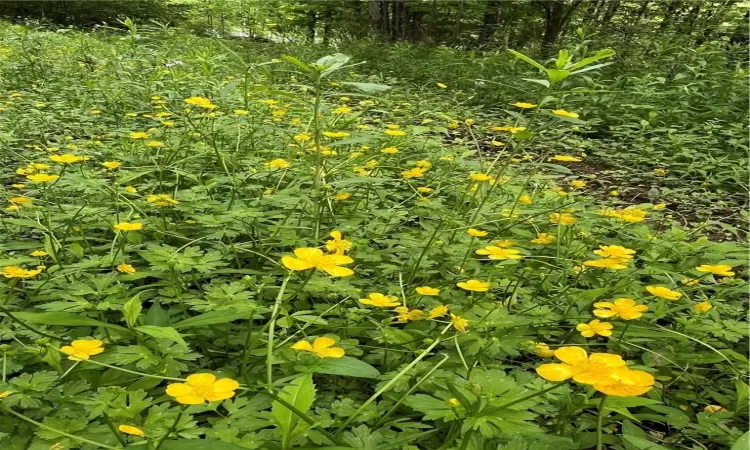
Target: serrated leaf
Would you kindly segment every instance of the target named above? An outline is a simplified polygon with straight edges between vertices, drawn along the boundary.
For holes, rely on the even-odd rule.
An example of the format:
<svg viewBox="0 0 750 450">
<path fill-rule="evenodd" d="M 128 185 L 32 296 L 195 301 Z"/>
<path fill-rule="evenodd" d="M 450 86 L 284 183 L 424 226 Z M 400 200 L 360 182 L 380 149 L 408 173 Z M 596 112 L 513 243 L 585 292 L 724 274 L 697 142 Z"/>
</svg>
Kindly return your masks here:
<svg viewBox="0 0 750 450">
<path fill-rule="evenodd" d="M 167 339 L 180 344 L 187 347 L 187 344 L 184 340 L 179 332 L 175 329 L 171 327 L 166 327 L 147 325 L 136 327 L 135 326 L 135 330 L 153 337 L 160 339 Z"/>
</svg>

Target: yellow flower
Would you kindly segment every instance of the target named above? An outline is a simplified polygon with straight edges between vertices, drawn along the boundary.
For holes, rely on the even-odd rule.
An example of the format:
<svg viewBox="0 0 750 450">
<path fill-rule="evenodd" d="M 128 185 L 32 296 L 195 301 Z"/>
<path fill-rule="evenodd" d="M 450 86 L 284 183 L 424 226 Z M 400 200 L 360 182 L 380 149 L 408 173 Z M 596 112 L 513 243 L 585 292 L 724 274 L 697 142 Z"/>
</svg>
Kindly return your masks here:
<svg viewBox="0 0 750 450">
<path fill-rule="evenodd" d="M 473 119 L 465 119 L 464 122 L 465 125 L 470 127 L 475 124 L 475 120 Z"/>
<path fill-rule="evenodd" d="M 550 349 L 550 347 L 545 343 L 536 343 L 534 348 L 534 352 L 537 356 L 544 357 L 550 357 L 554 356 L 554 350 Z"/>
<path fill-rule="evenodd" d="M 436 84 L 439 88 L 444 89 L 448 87 L 447 85 L 443 83 L 437 82 Z"/>
<path fill-rule="evenodd" d="M 679 299 L 682 295 L 681 293 L 662 286 L 647 286 L 646 289 L 652 295 L 672 301 Z"/>
<path fill-rule="evenodd" d="M 453 408 L 456 408 L 460 406 L 460 401 L 455 398 L 450 398 L 445 401 L 445 403 L 449 406 Z"/>
<path fill-rule="evenodd" d="M 293 139 L 297 142 L 305 142 L 311 140 L 312 138 L 310 135 L 306 134 L 297 134 L 299 135 L 295 135 Z"/>
<path fill-rule="evenodd" d="M 713 414 L 717 412 L 728 412 L 728 410 L 719 405 L 708 405 L 704 407 L 704 411 L 710 414 Z"/>
<path fill-rule="evenodd" d="M 137 132 L 133 131 L 135 132 L 130 132 L 128 135 L 129 138 L 134 139 L 146 139 L 150 137 L 150 134 L 145 132 Z"/>
<path fill-rule="evenodd" d="M 630 249 L 617 245 L 606 246 L 604 245 L 600 245 L 600 249 L 594 251 L 595 254 L 603 258 L 607 258 L 620 260 L 622 262 L 632 259 L 634 254 L 636 253 L 635 250 Z"/>
<path fill-rule="evenodd" d="M 136 272 L 136 271 L 135 267 L 129 264 L 122 263 L 124 264 L 120 264 L 117 266 L 117 270 L 121 273 L 131 274 Z"/>
<path fill-rule="evenodd" d="M 17 266 L 5 266 L 0 274 L 1 274 L 6 278 L 31 278 L 36 276 L 43 270 L 38 268 L 33 270 L 27 270 Z"/>
<path fill-rule="evenodd" d="M 271 99 L 264 99 L 266 100 L 262 100 L 261 103 L 268 105 L 268 106 L 275 105 L 279 102 L 278 101 Z"/>
<path fill-rule="evenodd" d="M 619 191 L 615 190 L 613 190 L 609 192 L 609 195 L 612 196 L 617 196 L 619 195 Z"/>
<path fill-rule="evenodd" d="M 653 207 L 653 209 L 657 210 L 661 210 L 666 208 L 667 204 L 665 203 L 658 203 L 660 204 L 655 204 Z"/>
<path fill-rule="evenodd" d="M 606 377 L 594 383 L 594 388 L 598 391 L 607 395 L 623 397 L 638 396 L 644 394 L 652 389 L 655 380 L 653 376 L 647 372 L 635 370 L 631 370 L 625 367 L 610 372 Z"/>
<path fill-rule="evenodd" d="M 619 259 L 607 258 L 601 259 L 584 261 L 584 266 L 589 267 L 605 268 L 609 269 L 618 270 L 625 269 L 628 267 L 622 263 L 625 262 Z"/>
<path fill-rule="evenodd" d="M 333 239 L 325 242 L 326 249 L 330 252 L 339 255 L 343 255 L 347 251 L 348 251 L 352 248 L 353 244 L 351 241 L 342 238 L 342 233 L 338 231 L 333 231 L 329 234 Z"/>
<path fill-rule="evenodd" d="M 419 193 L 426 194 L 433 192 L 433 189 L 428 187 L 418 187 L 417 190 Z"/>
<path fill-rule="evenodd" d="M 299 341 L 292 346 L 293 349 L 300 351 L 308 351 L 313 353 L 322 358 L 342 358 L 345 354 L 344 348 L 334 347 L 336 342 L 334 339 L 326 337 L 319 337 L 314 340 L 312 344 L 304 340 Z"/>
<path fill-rule="evenodd" d="M 518 198 L 518 202 L 523 204 L 528 205 L 533 204 L 533 201 L 531 197 L 527 195 L 522 195 Z"/>
<path fill-rule="evenodd" d="M 430 310 L 429 315 L 429 319 L 434 319 L 440 317 L 444 315 L 448 312 L 448 307 L 444 305 L 440 305 Z"/>
<path fill-rule="evenodd" d="M 277 169 L 281 168 L 282 169 L 287 168 L 291 166 L 290 162 L 284 159 L 276 159 L 269 161 L 264 164 L 267 167 L 273 169 Z"/>
<path fill-rule="evenodd" d="M 353 259 L 347 256 L 334 254 L 330 255 L 323 254 L 322 250 L 315 248 L 298 248 L 293 251 L 296 257 L 288 256 L 283 256 L 282 261 L 283 265 L 287 268 L 294 271 L 300 271 L 315 268 L 323 271 L 334 277 L 338 277 L 349 276 L 354 274 L 353 270 L 340 266 L 353 263 Z"/>
<path fill-rule="evenodd" d="M 3 399 L 9 397 L 14 392 L 10 391 L 0 391 L 0 399 Z"/>
<path fill-rule="evenodd" d="M 594 303 L 594 308 L 597 308 L 592 312 L 596 317 L 607 318 L 618 317 L 624 320 L 631 320 L 639 318 L 643 315 L 643 312 L 647 310 L 649 306 L 643 305 L 638 305 L 633 299 L 625 298 L 618 298 L 611 302 L 600 302 Z"/>
<path fill-rule="evenodd" d="M 401 172 L 401 174 L 404 178 L 408 179 L 419 178 L 423 177 L 426 173 L 424 169 L 418 167 L 414 167 L 414 168 L 404 171 Z"/>
<path fill-rule="evenodd" d="M 391 136 L 405 136 L 407 133 L 401 130 L 396 130 L 388 129 L 384 131 L 385 134 Z"/>
<path fill-rule="evenodd" d="M 435 296 L 439 295 L 440 291 L 440 289 L 435 288 L 427 286 L 420 286 L 422 287 L 417 287 L 415 290 L 418 294 L 426 296 Z"/>
<path fill-rule="evenodd" d="M 549 159 L 552 161 L 567 162 L 579 162 L 583 161 L 580 158 L 567 155 L 556 155 Z"/>
<path fill-rule="evenodd" d="M 70 164 L 83 161 L 87 158 L 71 154 L 66 154 L 58 155 L 54 154 L 49 156 L 50 160 L 56 163 Z"/>
<path fill-rule="evenodd" d="M 512 105 L 523 109 L 528 109 L 536 107 L 537 105 L 532 103 L 524 102 L 516 102 Z"/>
<path fill-rule="evenodd" d="M 23 184 L 18 183 L 14 184 L 11 184 L 11 188 L 12 187 L 16 189 L 22 189 L 26 186 Z"/>
<path fill-rule="evenodd" d="M 471 173 L 469 177 L 470 177 L 471 180 L 483 182 L 484 181 L 488 181 L 492 179 L 491 175 L 486 174 L 476 173 Z"/>
<path fill-rule="evenodd" d="M 467 233 L 469 236 L 476 237 L 482 237 L 487 236 L 488 232 L 473 228 L 469 228 L 468 230 L 467 228 Z"/>
<path fill-rule="evenodd" d="M 60 348 L 61 353 L 68 355 L 68 359 L 74 361 L 87 360 L 92 356 L 102 353 L 104 351 L 103 347 L 103 343 L 101 340 L 93 339 L 79 339 L 71 342 L 70 346 L 64 346 Z"/>
<path fill-rule="evenodd" d="M 143 224 L 142 223 L 132 222 L 124 222 L 114 225 L 113 228 L 117 231 L 124 231 L 124 232 L 141 230 L 143 228 Z"/>
<path fill-rule="evenodd" d="M 185 383 L 172 383 L 167 386 L 166 390 L 166 394 L 174 398 L 178 403 L 186 405 L 197 405 L 206 402 L 219 401 L 229 399 L 235 395 L 235 390 L 239 388 L 239 383 L 233 379 L 227 378 L 218 379 L 212 374 L 204 373 L 190 375 L 186 378 Z"/>
<path fill-rule="evenodd" d="M 137 191 L 137 189 L 132 186 L 126 186 L 124 189 L 125 192 L 130 193 L 136 193 Z"/>
<path fill-rule="evenodd" d="M 729 277 L 736 275 L 732 270 L 732 266 L 724 264 L 718 265 L 701 265 L 695 268 L 699 272 L 709 273 L 720 276 Z"/>
<path fill-rule="evenodd" d="M 468 324 L 469 324 L 468 320 L 465 319 L 457 315 L 451 313 L 451 321 L 453 328 L 460 332 L 465 332 L 468 328 Z"/>
<path fill-rule="evenodd" d="M 571 186 L 575 188 L 582 188 L 586 187 L 587 183 L 585 181 L 579 180 L 574 180 L 569 183 L 570 185 Z"/>
<path fill-rule="evenodd" d="M 537 237 L 536 238 L 531 240 L 530 242 L 534 244 L 542 245 L 546 245 L 552 242 L 557 238 L 547 233 L 538 233 Z"/>
<path fill-rule="evenodd" d="M 339 114 L 344 114 L 349 113 L 353 110 L 349 107 L 347 106 L 340 106 L 332 111 L 334 112 L 332 113 Z"/>
<path fill-rule="evenodd" d="M 161 207 L 165 207 L 174 205 L 179 204 L 179 201 L 173 199 L 170 195 L 166 194 L 152 194 L 147 197 L 146 201 L 154 204 Z"/>
<path fill-rule="evenodd" d="M 666 175 L 666 170 L 660 168 L 656 168 L 652 170 L 654 174 L 660 176 Z"/>
<path fill-rule="evenodd" d="M 108 161 L 101 163 L 101 165 L 110 170 L 118 168 L 122 165 L 122 163 L 117 161 Z"/>
<path fill-rule="evenodd" d="M 395 154 L 399 153 L 399 150 L 395 147 L 388 147 L 381 149 L 380 152 L 386 154 Z"/>
<path fill-rule="evenodd" d="M 45 251 L 41 250 L 36 250 L 31 253 L 30 256 L 37 257 L 43 257 L 48 255 L 49 254 Z"/>
<path fill-rule="evenodd" d="M 397 320 L 398 323 L 405 323 L 411 321 L 416 321 L 424 319 L 424 313 L 422 310 L 416 309 L 409 310 L 409 308 L 404 306 L 399 306 L 394 309 L 394 312 L 398 313 Z"/>
<path fill-rule="evenodd" d="M 583 348 L 574 346 L 557 348 L 554 352 L 554 356 L 563 363 L 544 364 L 536 368 L 536 372 L 544 379 L 557 382 L 566 380 L 570 378 L 579 383 L 588 384 L 594 384 L 598 381 L 607 379 L 608 375 L 615 370 L 626 366 L 625 361 L 618 355 L 603 353 L 594 353 L 589 356 Z"/>
<path fill-rule="evenodd" d="M 490 287 L 490 283 L 481 281 L 474 279 L 466 281 L 457 283 L 457 286 L 465 290 L 476 292 L 484 292 L 488 291 Z"/>
<path fill-rule="evenodd" d="M 553 110 L 552 113 L 559 116 L 572 118 L 577 119 L 579 118 L 579 114 L 573 112 L 569 112 L 563 109 L 556 109 L 558 110 Z"/>
<path fill-rule="evenodd" d="M 494 131 L 506 131 L 510 132 L 514 134 L 521 131 L 525 131 L 526 127 L 501 126 L 500 126 L 498 127 L 492 127 L 491 129 Z"/>
<path fill-rule="evenodd" d="M 235 109 L 234 111 L 233 109 L 233 114 L 238 115 L 248 115 L 249 113 L 249 111 L 242 109 Z"/>
<path fill-rule="evenodd" d="M 26 178 L 30 181 L 36 183 L 50 183 L 55 181 L 59 179 L 59 175 L 39 174 L 32 175 L 28 175 Z"/>
<path fill-rule="evenodd" d="M 367 298 L 359 299 L 360 303 L 377 307 L 394 307 L 399 306 L 399 302 L 397 297 L 383 294 L 379 293 L 370 293 Z"/>
<path fill-rule="evenodd" d="M 577 222 L 577 220 L 572 214 L 568 213 L 551 213 L 550 216 L 550 223 L 555 224 L 563 225 L 568 226 L 566 225 L 571 225 Z"/>
<path fill-rule="evenodd" d="M 337 201 L 341 201 L 346 200 L 351 197 L 351 193 L 346 192 L 342 192 L 337 194 L 332 198 Z"/>
<path fill-rule="evenodd" d="M 694 306 L 694 311 L 697 313 L 704 313 L 712 309 L 713 307 L 711 303 L 707 301 L 704 301 L 699 303 Z"/>
<path fill-rule="evenodd" d="M 490 141 L 491 145 L 497 147 L 505 145 L 505 143 L 493 139 L 493 140 Z"/>
<path fill-rule="evenodd" d="M 136 436 L 144 436 L 145 434 L 142 430 L 134 426 L 126 425 L 122 424 L 124 425 L 119 425 L 118 430 L 123 433 L 126 434 Z"/>
<path fill-rule="evenodd" d="M 184 100 L 185 103 L 192 106 L 195 106 L 206 109 L 215 109 L 217 106 L 213 104 L 210 99 L 204 97 L 194 96 L 195 97 L 190 97 Z"/>
<path fill-rule="evenodd" d="M 494 260 L 519 259 L 523 258 L 519 251 L 519 250 L 494 246 L 488 246 L 481 249 L 475 251 L 475 253 L 479 255 L 488 256 L 489 259 Z"/>
<path fill-rule="evenodd" d="M 152 148 L 160 147 L 164 146 L 164 142 L 160 141 L 152 140 L 148 141 L 147 141 L 145 145 Z"/>
<path fill-rule="evenodd" d="M 492 241 L 492 244 L 497 247 L 506 248 L 510 247 L 516 244 L 515 243 L 515 242 L 511 240 L 500 240 L 496 241 Z"/>
<path fill-rule="evenodd" d="M 351 133 L 340 131 L 324 131 L 322 134 L 328 137 L 333 138 L 340 138 L 349 137 Z"/>
<path fill-rule="evenodd" d="M 580 332 L 582 336 L 588 338 L 593 337 L 597 335 L 608 337 L 612 335 L 612 331 L 613 325 L 609 323 L 603 322 L 597 319 L 591 321 L 587 324 L 585 323 L 581 323 L 576 326 L 576 329 Z"/>
</svg>

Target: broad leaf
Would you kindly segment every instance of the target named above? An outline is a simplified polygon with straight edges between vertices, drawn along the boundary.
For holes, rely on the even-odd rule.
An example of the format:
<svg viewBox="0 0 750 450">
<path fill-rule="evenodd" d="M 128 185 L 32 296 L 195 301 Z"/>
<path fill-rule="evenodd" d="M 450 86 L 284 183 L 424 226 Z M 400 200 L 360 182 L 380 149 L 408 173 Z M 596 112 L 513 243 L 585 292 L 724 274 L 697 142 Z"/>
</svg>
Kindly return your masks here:
<svg viewBox="0 0 750 450">
<path fill-rule="evenodd" d="M 315 396 L 315 387 L 312 381 L 312 375 L 308 374 L 297 378 L 277 395 L 303 413 L 307 412 L 313 404 Z M 285 449 L 290 441 L 297 433 L 305 429 L 306 423 L 300 424 L 300 419 L 298 415 L 286 406 L 278 401 L 274 401 L 272 405 L 272 414 L 281 432 Z"/>
<path fill-rule="evenodd" d="M 255 314 L 252 312 L 240 312 L 232 310 L 222 310 L 218 311 L 212 311 L 189 318 L 173 324 L 173 329 L 179 329 L 197 327 L 210 325 L 227 323 L 236 320 L 245 319 L 249 319 Z"/>
<path fill-rule="evenodd" d="M 143 326 L 135 327 L 135 330 L 153 337 L 161 339 L 167 339 L 180 344 L 187 347 L 187 344 L 182 337 L 178 331 L 171 327 L 164 327 L 148 325 Z"/>
</svg>

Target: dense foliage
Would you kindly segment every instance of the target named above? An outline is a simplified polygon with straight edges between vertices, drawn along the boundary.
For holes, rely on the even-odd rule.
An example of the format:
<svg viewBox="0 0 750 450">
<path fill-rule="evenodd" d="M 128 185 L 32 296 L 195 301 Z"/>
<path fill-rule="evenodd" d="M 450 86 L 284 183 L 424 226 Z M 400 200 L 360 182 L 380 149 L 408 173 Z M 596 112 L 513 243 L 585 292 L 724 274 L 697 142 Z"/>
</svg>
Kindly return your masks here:
<svg viewBox="0 0 750 450">
<path fill-rule="evenodd" d="M 314 46 L 249 44 L 198 37 L 173 29 L 151 30 L 126 20 L 127 31 L 52 31 L 5 24 L 0 27 L 0 126 L 3 235 L 0 244 L 0 446 L 4 449 L 83 449 L 132 447 L 155 450 L 295 448 L 344 449 L 742 449 L 748 446 L 747 323 L 747 246 L 738 215 L 747 195 L 747 70 L 723 45 L 707 43 L 691 51 L 653 42 L 650 60 L 620 57 L 581 30 L 555 59 L 538 61 L 518 52 L 475 53 L 408 45 L 346 44 L 345 55 Z"/>
</svg>

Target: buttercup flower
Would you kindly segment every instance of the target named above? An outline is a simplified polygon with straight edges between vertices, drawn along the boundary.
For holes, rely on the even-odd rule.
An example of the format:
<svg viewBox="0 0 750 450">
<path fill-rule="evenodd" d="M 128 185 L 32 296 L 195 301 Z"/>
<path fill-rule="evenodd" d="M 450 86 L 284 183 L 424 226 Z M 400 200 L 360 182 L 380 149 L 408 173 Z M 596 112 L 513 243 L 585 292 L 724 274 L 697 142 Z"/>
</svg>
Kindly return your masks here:
<svg viewBox="0 0 750 450">
<path fill-rule="evenodd" d="M 446 84 L 438 82 L 438 83 L 435 84 L 439 87 L 439 88 L 444 89 L 448 87 Z"/>
<path fill-rule="evenodd" d="M 282 169 L 287 168 L 291 166 L 291 163 L 286 160 L 282 159 L 275 159 L 265 163 L 265 166 L 272 169 L 277 169 L 281 168 Z"/>
<path fill-rule="evenodd" d="M 394 147 L 387 147 L 382 149 L 381 148 L 380 152 L 386 154 L 395 154 L 399 153 L 399 152 L 398 148 Z"/>
<path fill-rule="evenodd" d="M 30 253 L 30 256 L 37 257 L 43 257 L 48 255 L 47 251 L 37 250 Z"/>
<path fill-rule="evenodd" d="M 68 355 L 68 359 L 74 361 L 87 360 L 92 356 L 102 353 L 104 350 L 102 341 L 97 339 L 79 339 L 71 342 L 71 344 L 60 348 L 61 352 Z"/>
<path fill-rule="evenodd" d="M 424 176 L 426 172 L 424 168 L 415 167 L 414 168 L 404 171 L 401 172 L 401 174 L 404 178 L 409 179 L 416 178 L 420 178 Z"/>
<path fill-rule="evenodd" d="M 707 301 L 704 301 L 699 303 L 694 306 L 694 311 L 697 313 L 704 313 L 712 309 L 713 307 L 711 303 Z"/>
<path fill-rule="evenodd" d="M 209 402 L 225 400 L 235 396 L 235 390 L 240 387 L 238 382 L 230 378 L 217 379 L 213 374 L 204 373 L 190 375 L 186 378 L 185 383 L 172 383 L 167 386 L 166 390 L 166 394 L 174 398 L 178 403 L 186 405 L 195 405 L 202 404 L 207 401 Z"/>
<path fill-rule="evenodd" d="M 20 267 L 14 266 L 5 266 L 0 274 L 1 274 L 6 278 L 32 278 L 41 273 L 42 269 L 27 270 Z"/>
<path fill-rule="evenodd" d="M 718 265 L 701 265 L 695 268 L 699 272 L 709 273 L 720 276 L 729 277 L 736 275 L 732 270 L 732 266 L 724 264 Z"/>
<path fill-rule="evenodd" d="M 476 237 L 482 237 L 487 236 L 488 232 L 473 228 L 469 228 L 468 230 L 467 228 L 467 233 L 469 236 Z"/>
<path fill-rule="evenodd" d="M 359 299 L 360 303 L 377 307 L 396 307 L 400 305 L 398 298 L 394 296 L 386 295 L 379 293 L 370 293 L 367 298 Z"/>
<path fill-rule="evenodd" d="M 118 430 L 123 433 L 126 434 L 136 436 L 144 436 L 145 434 L 142 430 L 134 426 L 126 425 L 122 424 L 124 425 L 119 425 Z"/>
<path fill-rule="evenodd" d="M 384 131 L 385 134 L 391 136 L 405 136 L 406 134 L 407 133 L 401 130 L 396 130 L 388 129 Z"/>
<path fill-rule="evenodd" d="M 534 349 L 534 353 L 538 356 L 543 357 L 550 357 L 554 356 L 554 350 L 550 349 L 550 347 L 545 343 L 535 343 Z"/>
<path fill-rule="evenodd" d="M 154 204 L 161 207 L 165 207 L 174 205 L 179 204 L 179 201 L 173 199 L 170 195 L 166 194 L 155 194 L 147 196 L 146 201 Z"/>
<path fill-rule="evenodd" d="M 424 319 L 424 311 L 417 309 L 408 310 L 410 308 L 403 306 L 396 307 L 393 311 L 397 313 L 397 322 L 401 323 L 405 323 L 411 321 L 416 321 Z"/>
<path fill-rule="evenodd" d="M 351 241 L 343 239 L 341 231 L 333 231 L 329 234 L 333 239 L 325 242 L 325 247 L 329 252 L 334 253 L 338 255 L 342 255 L 351 249 L 353 245 Z"/>
<path fill-rule="evenodd" d="M 587 384 L 594 384 L 598 381 L 607 379 L 608 375 L 616 369 L 625 367 L 625 361 L 618 355 L 603 353 L 593 353 L 589 356 L 582 347 L 568 346 L 559 348 L 554 351 L 554 356 L 563 363 L 546 364 L 539 366 L 536 370 L 539 375 L 550 381 L 562 381 L 572 378 L 577 382 Z"/>
<path fill-rule="evenodd" d="M 340 266 L 353 263 L 353 259 L 347 256 L 335 254 L 325 255 L 322 250 L 315 248 L 298 248 L 293 251 L 296 257 L 288 256 L 283 256 L 282 261 L 283 265 L 287 268 L 294 271 L 300 271 L 315 268 L 323 271 L 334 277 L 338 277 L 349 276 L 354 274 L 353 270 Z"/>
<path fill-rule="evenodd" d="M 322 134 L 328 137 L 333 138 L 340 138 L 349 137 L 351 133 L 340 131 L 324 131 Z"/>
<path fill-rule="evenodd" d="M 631 320 L 640 318 L 649 307 L 645 305 L 638 305 L 633 299 L 625 298 L 618 298 L 610 302 L 600 302 L 594 303 L 594 308 L 596 308 L 593 312 L 594 315 L 601 318 L 608 318 L 617 317 L 623 320 Z"/>
<path fill-rule="evenodd" d="M 672 290 L 668 288 L 660 286 L 647 286 L 646 289 L 648 292 L 655 296 L 666 299 L 671 301 L 679 299 L 682 295 L 680 292 Z"/>
<path fill-rule="evenodd" d="M 122 263 L 124 264 L 118 264 L 117 269 L 120 273 L 124 273 L 131 274 L 136 272 L 136 271 L 135 267 L 129 264 L 128 264 Z"/>
<path fill-rule="evenodd" d="M 465 332 L 468 328 L 468 324 L 469 324 L 468 320 L 465 319 L 457 315 L 453 314 L 451 314 L 451 321 L 453 328 L 460 332 Z"/>
<path fill-rule="evenodd" d="M 556 110 L 552 110 L 552 113 L 559 116 L 572 118 L 577 119 L 579 118 L 579 114 L 573 112 L 569 112 L 563 109 L 558 109 Z"/>
<path fill-rule="evenodd" d="M 102 165 L 102 166 L 110 170 L 116 169 L 120 167 L 123 163 L 116 161 L 106 161 L 100 164 Z"/>
<path fill-rule="evenodd" d="M 608 395 L 623 397 L 638 396 L 644 394 L 652 389 L 655 382 L 654 376 L 644 371 L 633 370 L 623 367 L 608 374 L 606 378 L 598 380 L 594 385 L 595 390 Z"/>
<path fill-rule="evenodd" d="M 312 344 L 304 340 L 299 341 L 292 346 L 293 349 L 300 351 L 306 351 L 311 352 L 322 358 L 342 358 L 345 354 L 344 348 L 334 347 L 336 343 L 334 339 L 327 337 L 319 337 L 314 340 Z"/>
<path fill-rule="evenodd" d="M 59 179 L 59 175 L 41 174 L 35 174 L 31 175 L 27 175 L 26 177 L 29 181 L 37 183 L 50 183 L 55 181 Z"/>
<path fill-rule="evenodd" d="M 512 105 L 523 109 L 528 109 L 536 107 L 537 105 L 532 103 L 524 102 L 516 102 Z"/>
<path fill-rule="evenodd" d="M 123 222 L 115 225 L 112 227 L 117 231 L 123 231 L 123 232 L 140 230 L 144 227 L 142 223 L 134 222 Z"/>
<path fill-rule="evenodd" d="M 588 184 L 584 181 L 580 180 L 574 180 L 569 183 L 570 185 L 571 186 L 575 188 L 583 188 Z"/>
<path fill-rule="evenodd" d="M 427 286 L 420 286 L 422 287 L 417 287 L 415 290 L 418 294 L 426 296 L 435 296 L 439 295 L 440 291 L 440 289 L 434 288 Z"/>
<path fill-rule="evenodd" d="M 556 238 L 556 237 L 547 233 L 539 233 L 536 238 L 531 240 L 530 242 L 534 244 L 543 245 L 549 244 L 549 243 L 553 242 Z"/>
<path fill-rule="evenodd" d="M 205 109 L 215 109 L 217 106 L 212 103 L 210 99 L 203 97 L 195 96 L 184 99 L 185 103 L 192 106 L 196 106 Z"/>
<path fill-rule="evenodd" d="M 351 194 L 347 192 L 342 192 L 335 195 L 334 195 L 333 199 L 337 201 L 341 201 L 346 200 L 351 197 Z"/>
<path fill-rule="evenodd" d="M 550 213 L 550 223 L 554 224 L 565 225 L 563 226 L 571 225 L 577 222 L 577 220 L 572 214 L 568 213 Z"/>
<path fill-rule="evenodd" d="M 456 408 L 460 406 L 460 403 L 458 399 L 454 398 L 450 398 L 445 401 L 445 403 L 449 406 L 453 408 Z"/>
<path fill-rule="evenodd" d="M 486 255 L 489 259 L 494 260 L 516 259 L 520 259 L 523 257 L 518 250 L 509 248 L 504 248 L 496 246 L 488 246 L 481 249 L 475 251 L 476 254 L 481 255 Z"/>
<path fill-rule="evenodd" d="M 634 254 L 636 253 L 635 250 L 630 249 L 617 245 L 605 246 L 607 245 L 601 245 L 599 250 L 594 250 L 595 254 L 603 258 L 617 259 L 624 262 L 632 259 Z"/>
<path fill-rule="evenodd" d="M 627 267 L 621 260 L 612 258 L 602 258 L 604 259 L 590 260 L 584 261 L 584 266 L 591 267 L 603 268 L 617 270 L 626 269 Z"/>
<path fill-rule="evenodd" d="M 484 292 L 489 291 L 490 283 L 481 281 L 474 279 L 463 282 L 458 282 L 457 286 L 465 290 L 476 292 Z"/>
<path fill-rule="evenodd" d="M 579 162 L 583 161 L 580 158 L 567 155 L 556 155 L 549 159 L 552 161 L 565 162 Z"/>
<path fill-rule="evenodd" d="M 654 174 L 660 176 L 666 175 L 667 171 L 661 168 L 656 168 L 652 170 Z"/>
<path fill-rule="evenodd" d="M 139 132 L 133 131 L 128 134 L 128 137 L 132 139 L 148 139 L 150 136 L 150 134 L 145 132 Z"/>
<path fill-rule="evenodd" d="M 710 414 L 713 414 L 717 412 L 728 412 L 728 410 L 719 405 L 708 405 L 704 407 L 704 411 Z"/>
<path fill-rule="evenodd" d="M 533 200 L 530 196 L 523 194 L 525 195 L 521 195 L 518 199 L 518 202 L 522 204 L 528 205 L 533 204 Z"/>
<path fill-rule="evenodd" d="M 448 313 L 448 307 L 444 305 L 440 305 L 430 310 L 429 315 L 429 319 L 434 319 L 442 316 Z"/>
<path fill-rule="evenodd" d="M 79 156 L 71 154 L 66 154 L 58 155 L 54 154 L 49 156 L 50 160 L 57 163 L 68 164 L 84 161 L 86 158 L 82 156 Z"/>
<path fill-rule="evenodd" d="M 591 321 L 587 324 L 585 323 L 581 323 L 576 326 L 576 329 L 580 332 L 582 336 L 588 338 L 593 337 L 597 335 L 608 337 L 612 335 L 612 331 L 613 325 L 609 323 L 603 322 L 597 319 Z"/>
</svg>

